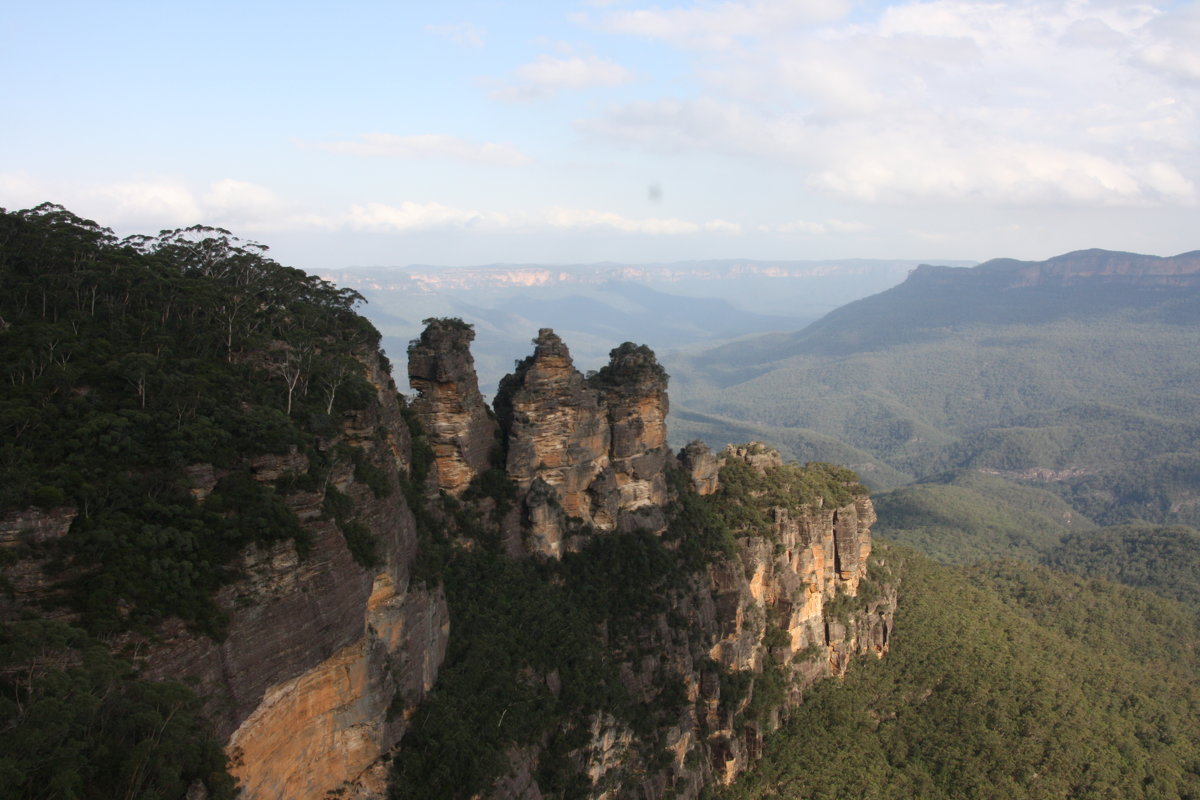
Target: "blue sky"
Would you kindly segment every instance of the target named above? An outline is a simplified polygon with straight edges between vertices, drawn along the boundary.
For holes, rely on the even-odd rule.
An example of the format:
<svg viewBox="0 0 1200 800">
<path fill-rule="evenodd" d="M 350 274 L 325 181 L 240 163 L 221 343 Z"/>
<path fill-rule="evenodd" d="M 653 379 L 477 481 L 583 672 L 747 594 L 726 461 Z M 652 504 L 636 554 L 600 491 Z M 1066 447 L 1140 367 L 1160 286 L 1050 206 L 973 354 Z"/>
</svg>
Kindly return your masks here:
<svg viewBox="0 0 1200 800">
<path fill-rule="evenodd" d="M 357 265 L 682 260 L 700 258 L 1042 258 L 1086 246 L 1169 254 L 1200 248 L 1200 48 L 1200 2 L 1114 2 L 1107 0 L 868 2 L 821 0 L 663 4 L 594 1 L 575 3 L 105 3 L 10 4 L 0 19 L 5 124 L 0 127 L 0 204 L 12 210 L 51 200 L 126 234 L 204 223 L 262 242 L 283 262 L 311 270 Z"/>
</svg>

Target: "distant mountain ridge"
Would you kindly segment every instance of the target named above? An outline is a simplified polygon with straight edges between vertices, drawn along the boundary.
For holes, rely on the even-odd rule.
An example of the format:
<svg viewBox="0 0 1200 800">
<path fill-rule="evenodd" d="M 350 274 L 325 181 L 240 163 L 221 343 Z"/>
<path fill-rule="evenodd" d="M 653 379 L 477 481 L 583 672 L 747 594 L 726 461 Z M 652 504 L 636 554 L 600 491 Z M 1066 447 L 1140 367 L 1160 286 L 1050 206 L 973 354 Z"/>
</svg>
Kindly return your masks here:
<svg viewBox="0 0 1200 800">
<path fill-rule="evenodd" d="M 1164 257 L 1098 249 L 1089 249 L 1071 252 L 1042 261 L 1023 261 L 1005 258 L 994 259 L 969 269 L 921 265 L 908 278 L 915 282 L 972 279 L 1007 288 L 1020 288 L 1038 286 L 1075 286 L 1089 284 L 1117 284 L 1142 288 L 1165 286 L 1200 286 L 1200 251 L 1193 251 L 1170 257 Z"/>
<path fill-rule="evenodd" d="M 402 267 L 352 267 L 328 272 L 324 277 L 339 284 L 375 289 L 407 289 L 414 291 L 462 290 L 493 287 L 546 286 L 560 284 L 598 285 L 615 281 L 652 282 L 676 282 L 688 280 L 724 280 L 751 277 L 782 278 L 805 278 L 864 275 L 881 269 L 917 265 L 919 262 L 888 259 L 784 260 L 714 259 L 696 261 L 639 263 L 611 262 L 568 264 L 510 263 L 444 267 L 429 265 L 409 265 Z M 966 266 L 975 263 L 968 261 L 949 261 L 944 263 L 956 266 Z"/>
<path fill-rule="evenodd" d="M 717 446 L 737 429 L 756 425 L 762 437 L 785 444 L 793 458 L 820 460 L 833 456 L 830 441 L 856 449 L 854 457 L 840 456 L 877 488 L 892 488 L 912 480 L 941 482 L 958 471 L 982 471 L 1050 489 L 1069 503 L 1076 515 L 1107 525 L 1139 520 L 1156 524 L 1200 523 L 1200 443 L 1194 421 L 1200 417 L 1200 372 L 1195 359 L 1200 323 L 1200 251 L 1165 258 L 1100 250 L 1081 250 L 1036 263 L 999 258 L 969 269 L 921 266 L 898 286 L 840 307 L 800 331 L 745 338 L 665 363 L 673 378 L 677 437 L 698 436 Z"/>
<path fill-rule="evenodd" d="M 743 341 L 734 346 L 745 351 L 738 363 L 763 363 L 796 354 L 845 354 L 944 337 L 960 327 L 976 324 L 1037 324 L 1135 309 L 1150 310 L 1165 321 L 1190 323 L 1200 319 L 1200 311 L 1182 298 L 1200 287 L 1200 250 L 1168 258 L 1092 249 L 1073 252 L 1039 262 L 997 259 L 969 268 L 922 265 L 913 270 L 905 281 L 888 290 L 844 305 L 797 332 Z M 753 360 L 748 362 L 744 356 L 752 351 Z"/>
<path fill-rule="evenodd" d="M 386 350 L 399 353 L 423 328 L 422 320 L 431 317 L 459 317 L 481 332 L 475 354 L 482 390 L 489 394 L 542 326 L 553 328 L 571 341 L 573 354 L 584 370 L 601 366 L 612 348 L 626 340 L 653 342 L 660 353 L 769 331 L 799 329 L 845 303 L 894 286 L 922 262 L 914 260 L 849 259 L 843 260 L 780 260 L 716 259 L 679 262 L 560 264 L 515 263 L 454 267 L 350 267 L 325 273 L 326 279 L 361 292 L 369 301 L 365 313 L 381 331 Z M 965 265 L 973 262 L 949 261 L 936 263 Z"/>
</svg>

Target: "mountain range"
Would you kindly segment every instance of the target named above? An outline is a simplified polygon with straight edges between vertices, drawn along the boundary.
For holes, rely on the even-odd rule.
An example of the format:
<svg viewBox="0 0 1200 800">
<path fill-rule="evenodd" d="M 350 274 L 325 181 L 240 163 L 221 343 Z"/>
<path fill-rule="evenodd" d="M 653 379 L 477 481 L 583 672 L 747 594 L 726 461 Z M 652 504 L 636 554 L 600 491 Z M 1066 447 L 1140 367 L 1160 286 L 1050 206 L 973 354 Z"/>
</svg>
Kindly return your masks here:
<svg viewBox="0 0 1200 800">
<path fill-rule="evenodd" d="M 541 327 L 551 327 L 571 342 L 574 359 L 585 369 L 600 368 L 610 349 L 623 341 L 650 342 L 658 352 L 714 343 L 743 335 L 802 327 L 845 303 L 892 286 L 920 261 L 851 259 L 828 261 L 772 261 L 730 260 L 637 264 L 503 264 L 448 268 L 413 266 L 401 268 L 356 268 L 328 272 L 322 277 L 359 291 L 369 300 L 366 312 L 383 335 L 383 346 L 390 352 L 401 352 L 423 328 L 422 320 L 429 317 L 458 317 L 473 325 L 478 333 L 474 354 L 485 393 L 490 394 Z"/>
</svg>

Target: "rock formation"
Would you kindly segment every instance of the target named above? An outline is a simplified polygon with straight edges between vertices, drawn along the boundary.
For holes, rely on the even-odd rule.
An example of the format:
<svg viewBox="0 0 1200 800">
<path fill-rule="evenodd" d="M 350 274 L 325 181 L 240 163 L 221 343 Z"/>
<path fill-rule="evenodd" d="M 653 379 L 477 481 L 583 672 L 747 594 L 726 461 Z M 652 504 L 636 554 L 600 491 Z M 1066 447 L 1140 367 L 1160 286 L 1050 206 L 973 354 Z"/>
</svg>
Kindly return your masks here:
<svg viewBox="0 0 1200 800">
<path fill-rule="evenodd" d="M 642 797 L 659 798 L 669 789 L 678 797 L 695 798 L 708 782 L 727 782 L 751 765 L 761 751 L 762 735 L 774 728 L 811 682 L 843 672 L 855 654 L 884 654 L 892 624 L 895 588 L 867 580 L 874 511 L 851 473 L 816 469 L 830 489 L 827 496 L 800 497 L 811 471 L 784 463 L 777 452 L 760 444 L 728 449 L 720 456 L 695 442 L 673 459 L 666 445 L 667 378 L 649 349 L 628 342 L 612 351 L 609 365 L 586 378 L 574 368 L 567 346 L 548 328 L 534 340 L 535 349 L 501 385 L 494 405 L 507 448 L 506 471 L 516 490 L 528 554 L 557 559 L 586 548 L 590 539 L 638 529 L 666 537 L 672 505 L 681 501 L 668 487 L 670 470 L 681 470 L 684 491 L 706 499 L 710 508 L 752 504 L 765 521 L 761 527 L 733 529 L 732 549 L 711 559 L 661 615 L 644 621 L 638 648 L 621 667 L 622 681 L 636 703 L 654 706 L 663 685 L 680 681 L 687 700 L 684 713 L 655 734 L 671 756 L 668 764 L 650 769 L 645 760 L 646 739 L 616 715 L 602 712 L 578 724 L 582 743 L 569 757 L 594 789 L 588 798 L 618 798 L 636 789 Z M 509 772 L 484 796 L 501 800 L 541 796 L 555 787 L 539 785 L 540 748 L 511 749 Z M 742 486 L 740 493 L 721 487 L 721 470 L 738 466 Z M 765 499 L 781 484 L 793 494 L 773 505 Z M 771 680 L 787 688 L 775 699 L 763 700 Z M 556 687 L 554 673 L 536 679 Z"/>
<path fill-rule="evenodd" d="M 626 343 L 612 351 L 609 364 L 587 379 L 573 365 L 567 346 L 549 329 L 542 329 L 534 342 L 536 351 L 502 381 L 494 404 L 507 444 L 507 473 L 525 495 L 526 516 L 532 528 L 534 550 L 557 557 L 572 546 L 564 522 L 569 519 L 601 531 L 634 528 L 661 528 L 664 523 L 661 509 L 667 498 L 664 468 L 670 451 L 666 444 L 667 376 L 647 347 Z"/>
<path fill-rule="evenodd" d="M 648 347 L 627 342 L 610 352 L 610 362 L 589 379 L 589 383 L 599 389 L 607 409 L 610 432 L 609 468 L 617 491 L 600 500 L 599 507 L 607 498 L 609 507 L 594 514 L 601 530 L 617 527 L 621 513 L 661 508 L 667 499 L 665 467 L 670 452 L 667 442 L 666 418 L 669 408 L 667 393 L 667 376 Z M 649 518 L 643 515 L 633 515 L 630 523 L 652 528 L 662 525 L 660 517 Z"/>
<path fill-rule="evenodd" d="M 474 337 L 474 329 L 459 320 L 431 319 L 421 336 L 409 347 L 408 372 L 410 384 L 417 393 L 413 406 L 435 456 L 433 474 L 436 487 L 456 497 L 463 492 L 474 478 L 488 468 L 490 453 L 496 439 L 496 425 L 479 391 L 477 378 L 469 346 Z"/>
<path fill-rule="evenodd" d="M 717 490 L 719 483 L 718 477 L 720 462 L 717 457 L 703 441 L 693 441 L 681 450 L 678 457 L 681 466 L 687 475 L 694 491 L 701 496 L 711 495 Z"/>
<path fill-rule="evenodd" d="M 469 350 L 472 329 L 456 321 L 434 321 L 409 351 L 415 422 L 433 452 L 428 485 L 417 486 L 410 431 L 392 383 L 370 353 L 363 357 L 377 396 L 365 409 L 348 414 L 320 450 L 329 462 L 319 481 L 281 492 L 313 540 L 304 557 L 290 540 L 244 548 L 233 566 L 242 577 L 218 590 L 217 603 L 229 616 L 228 633 L 220 642 L 169 619 L 150 635 L 126 632 L 118 645 L 136 653 L 145 678 L 188 678 L 205 697 L 247 800 L 317 800 L 332 792 L 363 800 L 387 795 L 388 758 L 404 754 L 403 736 L 432 711 L 416 712 L 438 679 L 456 620 L 447 587 L 435 572 L 413 579 L 418 558 L 437 565 L 437 552 L 473 553 L 516 535 L 518 564 L 568 565 L 605 537 L 653 543 L 655 557 L 677 565 L 657 611 L 635 616 L 637 628 L 618 634 L 601 625 L 598 649 L 632 704 L 625 709 L 601 707 L 506 750 L 507 768 L 480 797 L 498 800 L 545 797 L 559 791 L 554 775 L 569 774 L 587 798 L 697 798 L 707 784 L 730 781 L 758 758 L 763 740 L 814 680 L 841 673 L 855 654 L 883 654 L 891 631 L 896 588 L 871 576 L 873 508 L 850 472 L 783 464 L 777 452 L 757 444 L 715 454 L 697 442 L 673 459 L 666 443 L 667 377 L 648 348 L 627 343 L 613 350 L 609 364 L 588 378 L 575 369 L 566 345 L 549 329 L 540 330 L 533 353 L 500 385 L 494 421 L 480 396 Z M 75 517 L 73 509 L 29 510 L 0 518 L 0 548 L 19 554 L 22 543 L 64 536 Z M 6 556 L 2 572 L 19 609 L 56 592 L 37 560 Z M 272 486 L 310 471 L 309 456 L 297 451 L 253 458 L 248 465 L 255 480 Z M 542 703 L 557 703 L 566 679 L 556 667 L 539 674 L 531 665 L 519 673 Z M 204 503 L 222 476 L 211 464 L 185 469 L 197 502 Z M 378 556 L 368 568 L 348 547 L 350 524 L 370 532 Z M 329 511 L 335 498 L 348 500 L 353 518 Z M 506 478 L 493 469 L 492 453 L 505 452 Z M 637 725 L 627 708 L 658 709 Z"/>
<path fill-rule="evenodd" d="M 541 496 L 557 504 L 567 516 L 590 524 L 593 520 L 593 502 L 587 491 L 609 465 L 611 433 L 599 392 L 589 386 L 584 377 L 574 366 L 567 347 L 551 329 L 541 329 L 535 341 L 535 351 L 501 382 L 495 402 L 497 415 L 507 440 L 507 472 L 520 491 L 526 492 L 539 480 L 553 492 L 537 491 L 532 493 L 537 505 L 531 507 L 531 516 L 540 519 L 548 518 Z M 551 555 L 562 555 L 564 530 L 548 527 L 537 534 L 539 550 Z"/>
</svg>

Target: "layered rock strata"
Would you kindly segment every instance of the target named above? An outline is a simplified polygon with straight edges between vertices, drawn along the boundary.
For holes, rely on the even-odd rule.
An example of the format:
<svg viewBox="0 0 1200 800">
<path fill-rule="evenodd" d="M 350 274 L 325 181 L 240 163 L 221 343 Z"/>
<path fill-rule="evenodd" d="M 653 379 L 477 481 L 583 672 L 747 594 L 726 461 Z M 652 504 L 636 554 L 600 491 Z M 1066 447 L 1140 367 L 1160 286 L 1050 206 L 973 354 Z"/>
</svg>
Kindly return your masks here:
<svg viewBox="0 0 1200 800">
<path fill-rule="evenodd" d="M 343 419 L 340 431 L 321 446 L 330 463 L 319 486 L 285 496 L 312 539 L 311 552 L 301 558 L 291 541 L 245 548 L 233 566 L 243 577 L 219 590 L 216 600 L 229 617 L 228 634 L 219 642 L 169 621 L 148 637 L 130 634 L 116 645 L 139 653 L 143 676 L 190 680 L 208 699 L 208 712 L 224 737 L 245 798 L 386 797 L 386 760 L 413 722 L 415 711 L 437 681 L 454 621 L 437 575 L 415 582 L 411 573 L 421 545 L 436 533 L 465 553 L 483 541 L 454 540 L 463 518 L 526 543 L 516 557 L 558 558 L 595 538 L 637 530 L 665 534 L 679 504 L 700 502 L 710 515 L 737 503 L 753 504 L 758 525 L 733 525 L 728 547 L 712 552 L 670 591 L 666 610 L 641 619 L 627 644 L 610 652 L 629 697 L 641 706 L 663 708 L 649 733 L 610 708 L 571 722 L 575 744 L 565 761 L 587 786 L 587 798 L 697 798 L 706 785 L 730 781 L 759 757 L 763 734 L 775 727 L 812 681 L 841 673 L 854 655 L 887 651 L 896 588 L 870 579 L 872 507 L 867 497 L 845 490 L 788 502 L 765 499 L 803 471 L 760 444 L 713 453 L 697 442 L 673 459 L 666 445 L 667 378 L 648 349 L 627 343 L 613 351 L 609 365 L 586 379 L 575 369 L 566 346 L 547 328 L 535 339 L 535 351 L 502 386 L 496 402 L 497 427 L 481 401 L 469 351 L 471 330 L 454 322 L 434 324 L 410 351 L 409 376 L 420 395 L 412 403 L 433 453 L 430 492 L 420 503 L 423 532 L 400 484 L 413 475 L 412 444 L 391 379 L 374 365 L 368 368 L 378 396 L 368 407 Z M 506 753 L 511 767 L 482 797 L 503 800 L 552 796 L 560 788 L 546 782 L 544 745 L 532 740 Z M 16 554 L 28 544 L 65 535 L 73 509 L 17 512 L 0 521 L 0 546 Z M 352 557 L 338 519 L 325 510 L 332 490 L 352 501 L 354 521 L 369 531 L 377 546 L 378 563 L 367 569 Z M 9 559 L 3 573 L 19 605 L 56 591 L 34 559 Z M 256 479 L 268 485 L 309 470 L 308 457 L 296 452 L 254 458 L 249 465 Z M 466 487 L 490 468 L 493 447 L 506 443 L 506 468 L 513 495 L 466 493 Z M 222 476 L 211 464 L 186 469 L 197 502 L 204 502 Z M 722 483 L 722 469 L 738 467 L 751 487 L 738 495 Z M 673 524 L 662 546 L 683 549 L 694 532 Z M 557 695 L 559 675 L 527 675 Z M 669 704 L 662 697 L 671 685 L 679 688 Z M 369 486 L 360 471 L 377 476 Z"/>
<path fill-rule="evenodd" d="M 628 343 L 612 351 L 610 364 L 588 379 L 574 367 L 568 348 L 551 329 L 542 329 L 534 341 L 535 351 L 501 382 L 494 406 L 507 444 L 507 474 L 523 494 L 533 551 L 556 557 L 575 545 L 568 539 L 572 524 L 602 530 L 663 527 L 661 509 L 667 497 L 664 469 L 668 456 L 665 421 L 668 409 L 666 376 L 649 349 Z"/>
<path fill-rule="evenodd" d="M 433 479 L 438 489 L 458 497 L 477 476 L 488 468 L 491 451 L 496 441 L 497 427 L 479 390 L 477 376 L 469 346 L 474 337 L 474 329 L 458 320 L 433 319 L 429 322 L 419 339 L 412 343 L 408 352 L 408 372 L 410 385 L 417 393 L 413 405 L 434 455 Z"/>
</svg>

